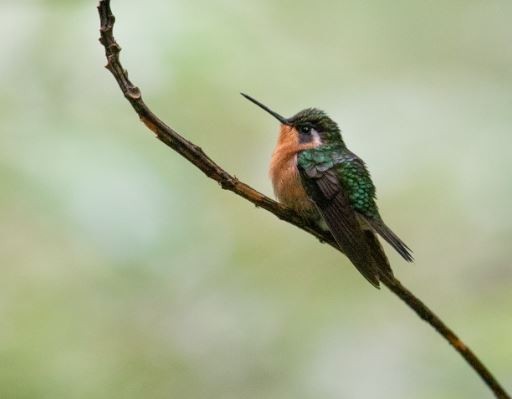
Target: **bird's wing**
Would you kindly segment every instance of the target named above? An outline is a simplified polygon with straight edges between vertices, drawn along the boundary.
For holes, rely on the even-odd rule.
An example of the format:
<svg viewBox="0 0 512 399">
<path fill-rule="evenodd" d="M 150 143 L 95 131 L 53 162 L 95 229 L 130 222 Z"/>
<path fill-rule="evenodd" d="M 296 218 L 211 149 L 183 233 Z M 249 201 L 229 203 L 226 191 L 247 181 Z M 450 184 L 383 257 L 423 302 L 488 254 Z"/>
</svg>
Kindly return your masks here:
<svg viewBox="0 0 512 399">
<path fill-rule="evenodd" d="M 339 179 L 336 161 L 324 153 L 317 152 L 313 149 L 304 151 L 298 156 L 298 166 L 304 187 L 310 198 L 315 204 L 341 249 L 365 278 L 377 288 L 379 284 L 379 269 L 381 269 L 373 255 L 365 233 L 351 204 L 347 191 L 343 189 Z M 384 268 L 380 273 L 389 271 Z"/>
<path fill-rule="evenodd" d="M 350 201 L 354 209 L 359 213 L 372 229 L 382 237 L 407 261 L 413 261 L 412 252 L 408 246 L 385 224 L 380 215 L 375 201 L 376 195 L 374 186 L 369 173 L 364 162 L 353 153 L 347 151 L 338 157 L 339 161 L 338 166 L 339 174 L 342 185 L 348 193 Z"/>
</svg>

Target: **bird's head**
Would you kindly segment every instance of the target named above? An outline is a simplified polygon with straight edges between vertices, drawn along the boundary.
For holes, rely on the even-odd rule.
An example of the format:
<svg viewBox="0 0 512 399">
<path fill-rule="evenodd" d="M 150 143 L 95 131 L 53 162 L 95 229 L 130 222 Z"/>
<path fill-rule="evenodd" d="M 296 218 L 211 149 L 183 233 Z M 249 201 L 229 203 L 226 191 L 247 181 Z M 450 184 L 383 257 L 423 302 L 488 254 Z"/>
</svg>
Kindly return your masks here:
<svg viewBox="0 0 512 399">
<path fill-rule="evenodd" d="M 242 93 L 243 96 L 276 118 L 281 123 L 283 128 L 287 128 L 291 134 L 297 134 L 300 144 L 313 143 L 319 145 L 324 144 L 343 143 L 340 130 L 336 122 L 331 119 L 324 111 L 314 108 L 308 108 L 301 111 L 289 118 L 285 118 L 250 96 Z"/>
</svg>

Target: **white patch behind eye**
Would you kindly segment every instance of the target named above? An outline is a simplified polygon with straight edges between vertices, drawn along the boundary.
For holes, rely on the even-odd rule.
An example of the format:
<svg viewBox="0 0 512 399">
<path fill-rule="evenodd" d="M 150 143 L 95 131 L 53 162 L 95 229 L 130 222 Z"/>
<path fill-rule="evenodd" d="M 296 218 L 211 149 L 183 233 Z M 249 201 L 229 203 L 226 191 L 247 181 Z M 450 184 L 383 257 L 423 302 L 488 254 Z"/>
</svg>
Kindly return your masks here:
<svg viewBox="0 0 512 399">
<path fill-rule="evenodd" d="M 319 133 L 314 129 L 311 129 L 311 135 L 313 139 L 312 141 L 315 147 L 320 146 L 322 143 Z"/>
</svg>

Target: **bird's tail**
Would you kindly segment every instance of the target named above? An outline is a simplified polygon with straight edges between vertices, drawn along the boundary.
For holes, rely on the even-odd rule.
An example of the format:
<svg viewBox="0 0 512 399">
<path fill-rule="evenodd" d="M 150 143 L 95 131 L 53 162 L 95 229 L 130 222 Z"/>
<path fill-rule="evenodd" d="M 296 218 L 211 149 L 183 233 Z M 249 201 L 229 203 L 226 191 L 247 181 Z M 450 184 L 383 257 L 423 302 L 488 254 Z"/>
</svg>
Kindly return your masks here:
<svg viewBox="0 0 512 399">
<path fill-rule="evenodd" d="M 377 238 L 374 232 L 370 230 L 365 230 L 366 241 L 371 253 L 373 259 L 377 267 L 379 274 L 379 280 L 381 280 L 380 276 L 384 275 L 393 276 L 393 272 L 390 265 L 386 255 L 383 249 L 381 244 Z"/>
<path fill-rule="evenodd" d="M 367 220 L 374 231 L 376 232 L 390 244 L 406 261 L 411 262 L 414 260 L 411 249 L 407 245 L 388 227 L 385 224 L 382 220 L 368 220 Z"/>
</svg>

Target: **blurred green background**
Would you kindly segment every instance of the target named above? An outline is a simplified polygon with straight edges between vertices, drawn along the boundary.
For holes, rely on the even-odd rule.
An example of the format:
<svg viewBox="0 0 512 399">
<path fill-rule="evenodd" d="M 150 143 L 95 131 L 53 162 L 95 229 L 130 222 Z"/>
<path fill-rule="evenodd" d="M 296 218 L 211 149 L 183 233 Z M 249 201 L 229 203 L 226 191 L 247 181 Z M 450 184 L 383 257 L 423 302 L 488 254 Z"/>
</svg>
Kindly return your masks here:
<svg viewBox="0 0 512 399">
<path fill-rule="evenodd" d="M 100 45 L 95 1 L 3 0 L 0 4 L 0 131 L 0 398 L 416 398 L 483 398 L 492 397 L 477 376 L 446 343 L 387 290 L 374 290 L 341 255 L 274 217 L 223 190 L 158 141 L 141 125 L 108 72 Z M 125 0 L 112 2 L 123 63 L 155 112 L 242 180 L 271 196 L 267 166 L 277 135 L 276 122 L 237 94 L 243 90 L 288 116 L 307 106 L 321 107 L 340 123 L 348 146 L 367 161 L 377 186 L 381 210 L 386 220 L 415 251 L 416 264 L 406 265 L 386 246 L 398 277 L 456 330 L 508 388 L 512 390 L 512 210 L 512 133 L 512 4 L 510 0 L 418 1 L 206 1 Z"/>
</svg>

